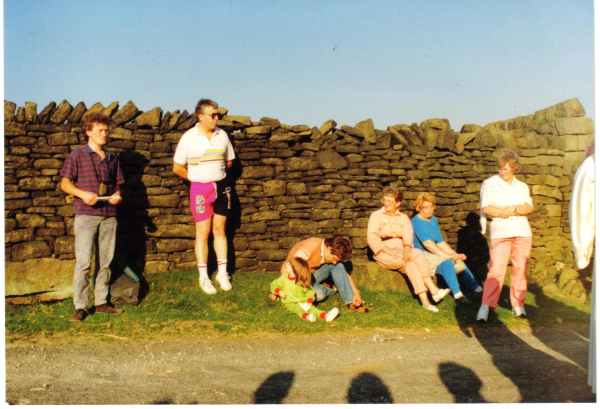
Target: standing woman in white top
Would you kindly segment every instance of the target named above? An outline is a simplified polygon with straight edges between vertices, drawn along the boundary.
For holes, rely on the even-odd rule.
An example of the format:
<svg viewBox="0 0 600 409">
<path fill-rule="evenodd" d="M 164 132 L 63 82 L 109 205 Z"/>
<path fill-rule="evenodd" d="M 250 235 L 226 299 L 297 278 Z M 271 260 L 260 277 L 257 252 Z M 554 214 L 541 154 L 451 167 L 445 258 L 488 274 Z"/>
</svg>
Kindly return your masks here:
<svg viewBox="0 0 600 409">
<path fill-rule="evenodd" d="M 483 182 L 481 190 L 481 203 L 482 233 L 485 234 L 486 216 L 491 218 L 490 233 L 491 242 L 489 271 L 485 282 L 481 306 L 477 315 L 477 320 L 487 321 L 490 308 L 495 309 L 498 303 L 509 260 L 512 262 L 510 300 L 514 314 L 519 317 L 524 317 L 526 313 L 524 307 L 527 285 L 526 271 L 532 243 L 532 233 L 526 216 L 533 211 L 533 205 L 528 186 L 515 178 L 514 174 L 520 169 L 517 152 L 507 149 L 502 149 L 497 159 L 498 174 L 487 179 Z"/>
<path fill-rule="evenodd" d="M 190 191 L 190 210 L 195 222 L 196 230 L 195 252 L 199 273 L 199 283 L 202 290 L 209 295 L 217 292 L 208 275 L 207 267 L 208 251 L 208 239 L 212 230 L 218 267 L 218 272 L 215 277 L 223 291 L 228 291 L 232 289 L 227 270 L 227 241 L 225 233 L 226 221 L 231 209 L 231 191 L 226 172 L 231 167 L 235 154 L 227 133 L 217 127 L 218 115 L 218 104 L 208 99 L 202 99 L 198 103 L 195 111 L 198 117 L 198 123 L 181 137 L 174 155 L 173 172 L 182 178 L 191 182 Z"/>
</svg>

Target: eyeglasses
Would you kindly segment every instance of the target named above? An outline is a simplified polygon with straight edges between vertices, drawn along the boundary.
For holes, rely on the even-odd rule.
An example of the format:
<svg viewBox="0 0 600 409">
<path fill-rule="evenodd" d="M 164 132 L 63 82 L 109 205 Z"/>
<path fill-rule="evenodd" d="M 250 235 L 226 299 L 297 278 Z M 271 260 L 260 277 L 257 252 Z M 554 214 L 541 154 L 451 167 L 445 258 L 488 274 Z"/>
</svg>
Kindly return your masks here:
<svg viewBox="0 0 600 409">
<path fill-rule="evenodd" d="M 201 115 L 205 115 L 210 117 L 214 119 L 217 118 L 218 120 L 218 113 L 209 114 L 205 113 L 201 113 Z"/>
</svg>

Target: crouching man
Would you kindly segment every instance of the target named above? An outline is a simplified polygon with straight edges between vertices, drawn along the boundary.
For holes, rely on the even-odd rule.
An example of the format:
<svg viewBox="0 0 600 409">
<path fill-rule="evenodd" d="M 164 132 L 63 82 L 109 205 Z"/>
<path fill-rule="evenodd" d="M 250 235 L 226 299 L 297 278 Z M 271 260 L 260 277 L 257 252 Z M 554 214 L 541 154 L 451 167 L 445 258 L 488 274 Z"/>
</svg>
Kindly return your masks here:
<svg viewBox="0 0 600 409">
<path fill-rule="evenodd" d="M 338 262 L 346 261 L 351 257 L 352 248 L 349 240 L 343 237 L 325 238 L 309 238 L 299 242 L 291 249 L 286 260 L 282 265 L 281 274 L 285 275 L 285 264 L 296 256 L 307 261 L 312 273 L 312 285 L 315 290 L 317 301 L 322 301 L 337 291 L 348 309 L 354 312 L 364 313 L 369 311 L 364 305 L 359 291 L 352 278 L 346 271 L 344 265 Z M 322 284 L 330 275 L 336 289 L 330 288 Z M 270 298 L 274 301 L 278 300 L 277 295 L 271 293 Z"/>
</svg>

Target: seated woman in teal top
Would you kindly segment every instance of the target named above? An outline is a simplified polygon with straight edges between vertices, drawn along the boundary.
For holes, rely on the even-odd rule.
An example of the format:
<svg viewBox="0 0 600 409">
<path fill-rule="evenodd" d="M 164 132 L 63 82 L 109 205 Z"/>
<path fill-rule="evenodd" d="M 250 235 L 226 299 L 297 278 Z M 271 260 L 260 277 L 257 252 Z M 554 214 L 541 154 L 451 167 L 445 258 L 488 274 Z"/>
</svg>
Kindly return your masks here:
<svg viewBox="0 0 600 409">
<path fill-rule="evenodd" d="M 435 197 L 428 193 L 420 193 L 415 202 L 415 207 L 418 214 L 411 219 L 414 232 L 414 247 L 420 249 L 424 252 L 428 252 L 445 258 L 447 259 L 437 266 L 435 273 L 443 277 L 454 296 L 457 300 L 464 297 L 461 291 L 459 283 L 477 293 L 481 293 L 482 289 L 474 278 L 467 266 L 463 272 L 457 274 L 454 262 L 459 260 L 462 261 L 466 260 L 466 256 L 455 251 L 445 242 L 440 230 L 437 220 L 433 214 L 435 207 Z"/>
</svg>

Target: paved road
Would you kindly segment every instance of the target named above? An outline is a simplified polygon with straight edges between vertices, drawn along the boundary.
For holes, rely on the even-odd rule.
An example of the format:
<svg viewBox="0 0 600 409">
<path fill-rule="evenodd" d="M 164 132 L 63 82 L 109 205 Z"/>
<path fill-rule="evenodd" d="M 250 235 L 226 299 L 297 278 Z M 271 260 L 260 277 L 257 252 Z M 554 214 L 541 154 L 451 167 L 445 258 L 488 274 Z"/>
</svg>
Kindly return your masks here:
<svg viewBox="0 0 600 409">
<path fill-rule="evenodd" d="M 567 402 L 595 402 L 596 396 L 587 384 L 588 328 L 538 331 L 522 330 L 514 332 L 507 329 L 479 326 L 459 331 L 373 331 L 369 333 L 295 336 L 275 335 L 240 337 L 137 341 L 92 338 L 21 345 L 6 345 L 6 400 L 13 404 L 139 404 L 162 403 L 202 404 L 301 403 L 344 403 Z"/>
</svg>

